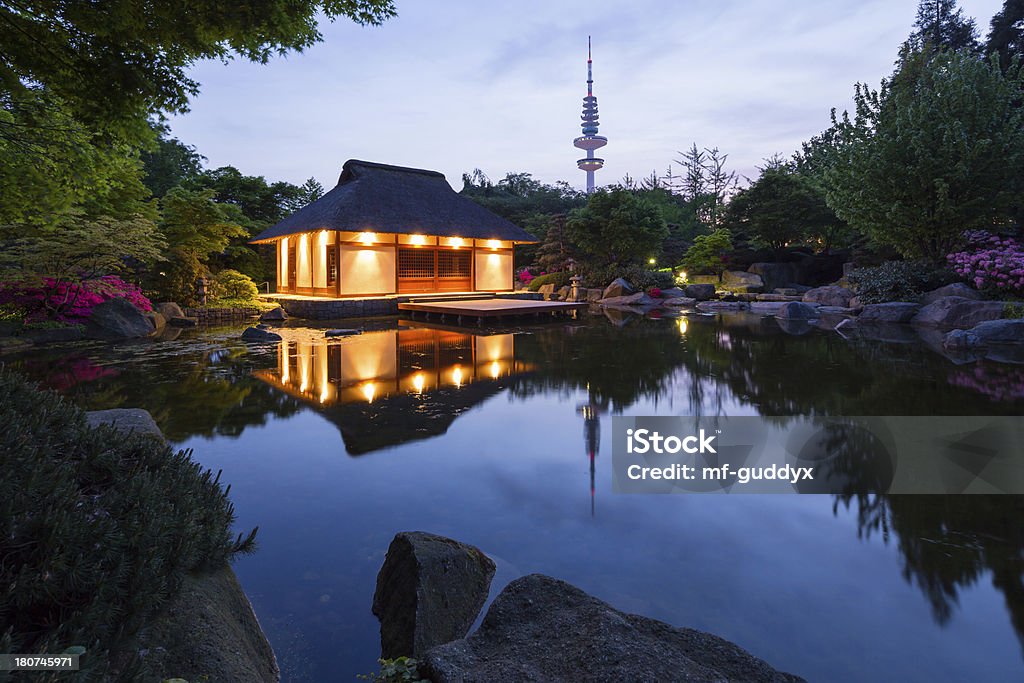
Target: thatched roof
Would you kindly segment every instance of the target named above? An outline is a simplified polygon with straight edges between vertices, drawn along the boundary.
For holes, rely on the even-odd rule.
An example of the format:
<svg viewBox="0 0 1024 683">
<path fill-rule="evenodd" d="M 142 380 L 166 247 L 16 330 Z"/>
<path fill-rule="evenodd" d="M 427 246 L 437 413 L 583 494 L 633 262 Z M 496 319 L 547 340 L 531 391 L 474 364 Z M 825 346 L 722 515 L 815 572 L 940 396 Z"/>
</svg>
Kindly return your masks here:
<svg viewBox="0 0 1024 683">
<path fill-rule="evenodd" d="M 318 230 L 333 230 L 357 232 L 404 233 L 484 239 L 510 240 L 517 242 L 536 242 L 537 238 L 514 224 L 455 192 L 439 172 L 354 160 L 345 162 L 337 185 L 323 196 L 255 237 L 252 242 L 269 241 L 293 234 Z"/>
</svg>

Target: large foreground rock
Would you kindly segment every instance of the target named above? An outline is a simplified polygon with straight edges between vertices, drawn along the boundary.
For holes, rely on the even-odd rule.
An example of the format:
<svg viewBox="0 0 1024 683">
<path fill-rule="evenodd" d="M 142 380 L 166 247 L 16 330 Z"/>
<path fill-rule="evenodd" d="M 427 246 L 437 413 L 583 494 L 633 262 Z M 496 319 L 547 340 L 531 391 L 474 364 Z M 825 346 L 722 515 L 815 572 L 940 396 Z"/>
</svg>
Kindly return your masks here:
<svg viewBox="0 0 1024 683">
<path fill-rule="evenodd" d="M 611 297 L 601 299 L 598 303 L 607 306 L 652 306 L 657 305 L 661 302 L 655 300 L 642 291 L 634 294 L 621 296 Z"/>
<path fill-rule="evenodd" d="M 964 329 L 971 328 L 980 323 L 1001 318 L 1004 306 L 1003 302 L 974 300 L 961 297 L 943 297 L 923 307 L 912 320 L 914 324 L 947 328 L 955 328 Z"/>
<path fill-rule="evenodd" d="M 940 299 L 948 297 L 958 297 L 976 300 L 982 299 L 982 294 L 965 283 L 953 283 L 928 292 L 922 296 L 921 300 L 924 305 L 930 304 Z"/>
<path fill-rule="evenodd" d="M 492 683 L 606 681 L 688 681 L 792 683 L 803 679 L 779 671 L 724 639 L 697 630 L 675 627 L 653 619 L 621 612 L 567 583 L 535 573 L 511 582 L 495 599 L 478 631 L 468 638 L 435 647 L 423 657 L 421 673 L 436 683 Z"/>
<path fill-rule="evenodd" d="M 884 322 L 905 323 L 911 321 L 922 307 L 918 304 L 910 302 L 890 302 L 878 304 L 870 304 L 865 306 L 860 314 L 859 320 L 866 322 Z"/>
<path fill-rule="evenodd" d="M 605 299 L 613 297 L 626 296 L 634 293 L 635 289 L 623 278 L 617 278 L 604 289 L 601 299 Z"/>
<path fill-rule="evenodd" d="M 809 303 L 815 303 L 827 306 L 848 307 L 853 296 L 853 292 L 846 288 L 833 285 L 809 289 L 803 296 L 803 301 Z"/>
<path fill-rule="evenodd" d="M 714 284 L 700 283 L 695 284 L 690 284 L 685 287 L 685 296 L 696 299 L 699 301 L 705 301 L 713 299 L 716 294 L 716 287 Z"/>
<path fill-rule="evenodd" d="M 778 310 L 775 314 L 776 318 L 794 320 L 808 320 L 818 318 L 817 308 L 801 302 L 785 302 Z"/>
<path fill-rule="evenodd" d="M 982 344 L 1024 344 L 1024 319 L 1006 319 L 985 322 L 981 323 L 970 330 Z"/>
<path fill-rule="evenodd" d="M 178 594 L 171 599 L 142 637 L 140 644 L 148 668 L 157 674 L 157 681 L 176 678 L 192 681 L 243 681 L 254 683 L 277 683 L 280 679 L 279 668 L 273 651 L 262 630 L 251 605 L 231 568 L 226 566 L 216 571 L 186 576 Z"/>
<path fill-rule="evenodd" d="M 395 536 L 388 550 L 385 561 L 378 575 L 372 610 L 381 622 L 381 657 L 386 658 L 405 656 L 421 657 L 431 647 L 464 637 L 474 622 L 486 600 L 495 569 L 495 563 L 475 547 L 447 538 L 423 532 L 402 532 Z"/>
<path fill-rule="evenodd" d="M 747 292 L 759 292 L 764 290 L 764 282 L 759 274 L 743 271 L 724 271 L 722 278 L 723 285 L 731 289 L 741 289 Z"/>
<path fill-rule="evenodd" d="M 244 341 L 254 343 L 273 343 L 282 341 L 283 338 L 279 334 L 255 327 L 250 327 L 243 331 L 241 338 Z"/>
<path fill-rule="evenodd" d="M 799 276 L 797 264 L 790 262 L 781 263 L 760 262 L 752 264 L 747 271 L 760 276 L 767 291 L 773 291 L 778 288 L 785 288 L 796 282 Z"/>
<path fill-rule="evenodd" d="M 260 319 L 261 322 L 282 322 L 288 319 L 288 315 L 282 307 L 278 306 L 277 308 L 271 309 L 261 314 Z"/>
<path fill-rule="evenodd" d="M 124 298 L 113 298 L 95 306 L 92 311 L 86 325 L 87 334 L 91 337 L 111 341 L 146 337 L 153 333 L 154 329 L 149 319 L 138 309 Z"/>
<path fill-rule="evenodd" d="M 156 305 L 156 310 L 168 320 L 175 318 L 185 317 L 184 313 L 178 304 L 174 302 L 162 302 L 157 304 Z"/>
<path fill-rule="evenodd" d="M 114 409 L 91 411 L 86 413 L 87 424 L 91 427 L 96 427 L 100 425 L 109 425 L 121 431 L 150 435 L 163 440 L 164 436 L 152 416 L 147 410 L 138 408 L 120 408 Z"/>
</svg>

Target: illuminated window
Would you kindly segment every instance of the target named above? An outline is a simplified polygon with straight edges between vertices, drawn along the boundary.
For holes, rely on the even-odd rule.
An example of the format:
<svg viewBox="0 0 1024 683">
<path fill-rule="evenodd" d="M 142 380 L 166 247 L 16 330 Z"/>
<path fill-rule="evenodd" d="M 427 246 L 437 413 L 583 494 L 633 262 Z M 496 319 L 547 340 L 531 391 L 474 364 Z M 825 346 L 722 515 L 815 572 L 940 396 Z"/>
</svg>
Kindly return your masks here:
<svg viewBox="0 0 1024 683">
<path fill-rule="evenodd" d="M 421 250 L 410 248 L 398 248 L 398 278 L 435 278 L 434 250 Z"/>
<path fill-rule="evenodd" d="M 466 279 L 471 277 L 471 254 L 467 251 L 458 251 L 440 250 L 438 253 L 438 277 L 443 278 L 453 278 Z"/>
<path fill-rule="evenodd" d="M 327 249 L 327 257 L 326 264 L 327 266 L 326 281 L 327 286 L 334 286 L 337 282 L 338 268 L 337 251 L 332 244 Z"/>
</svg>

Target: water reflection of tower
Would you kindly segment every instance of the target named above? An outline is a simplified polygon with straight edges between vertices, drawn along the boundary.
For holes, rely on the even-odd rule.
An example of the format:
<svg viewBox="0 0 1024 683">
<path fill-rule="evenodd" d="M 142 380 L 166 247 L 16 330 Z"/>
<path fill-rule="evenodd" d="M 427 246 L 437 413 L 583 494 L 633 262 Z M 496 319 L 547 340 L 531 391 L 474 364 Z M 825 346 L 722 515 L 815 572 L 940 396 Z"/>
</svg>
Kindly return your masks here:
<svg viewBox="0 0 1024 683">
<path fill-rule="evenodd" d="M 577 407 L 577 413 L 584 417 L 584 427 L 583 431 L 585 446 L 589 458 L 590 476 L 590 486 L 591 508 L 592 518 L 595 514 L 595 462 L 600 444 L 600 431 L 599 408 L 592 401 Z"/>
</svg>

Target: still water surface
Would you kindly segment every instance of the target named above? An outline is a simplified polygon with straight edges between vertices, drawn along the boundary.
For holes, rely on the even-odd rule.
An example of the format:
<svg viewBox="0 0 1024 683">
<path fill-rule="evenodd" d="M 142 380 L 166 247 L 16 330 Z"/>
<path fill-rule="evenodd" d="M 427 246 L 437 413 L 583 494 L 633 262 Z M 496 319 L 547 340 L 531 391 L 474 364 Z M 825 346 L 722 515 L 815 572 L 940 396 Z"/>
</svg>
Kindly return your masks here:
<svg viewBox="0 0 1024 683">
<path fill-rule="evenodd" d="M 245 346 L 231 328 L 186 333 L 175 341 L 93 348 L 17 359 L 13 364 L 89 408 L 142 407 L 151 411 L 167 436 L 229 482 L 241 529 L 259 525 L 259 552 L 237 560 L 236 570 L 279 657 L 285 681 L 346 681 L 374 669 L 379 650 L 377 623 L 369 611 L 376 576 L 392 536 L 400 530 L 426 530 L 478 545 L 499 565 L 491 597 L 513 578 L 536 571 L 566 580 L 624 610 L 717 633 L 773 664 L 814 681 L 1007 681 L 1024 679 L 1024 501 L 1019 497 L 901 497 L 842 501 L 830 496 L 625 496 L 610 493 L 611 415 L 1019 415 L 1024 404 L 1024 366 L 988 364 L 957 366 L 920 343 L 853 342 L 816 330 L 797 336 L 783 333 L 772 319 L 726 316 L 612 322 L 602 317 L 491 332 L 369 320 L 362 336 L 326 342 L 320 328 L 287 327 L 281 347 Z"/>
</svg>

